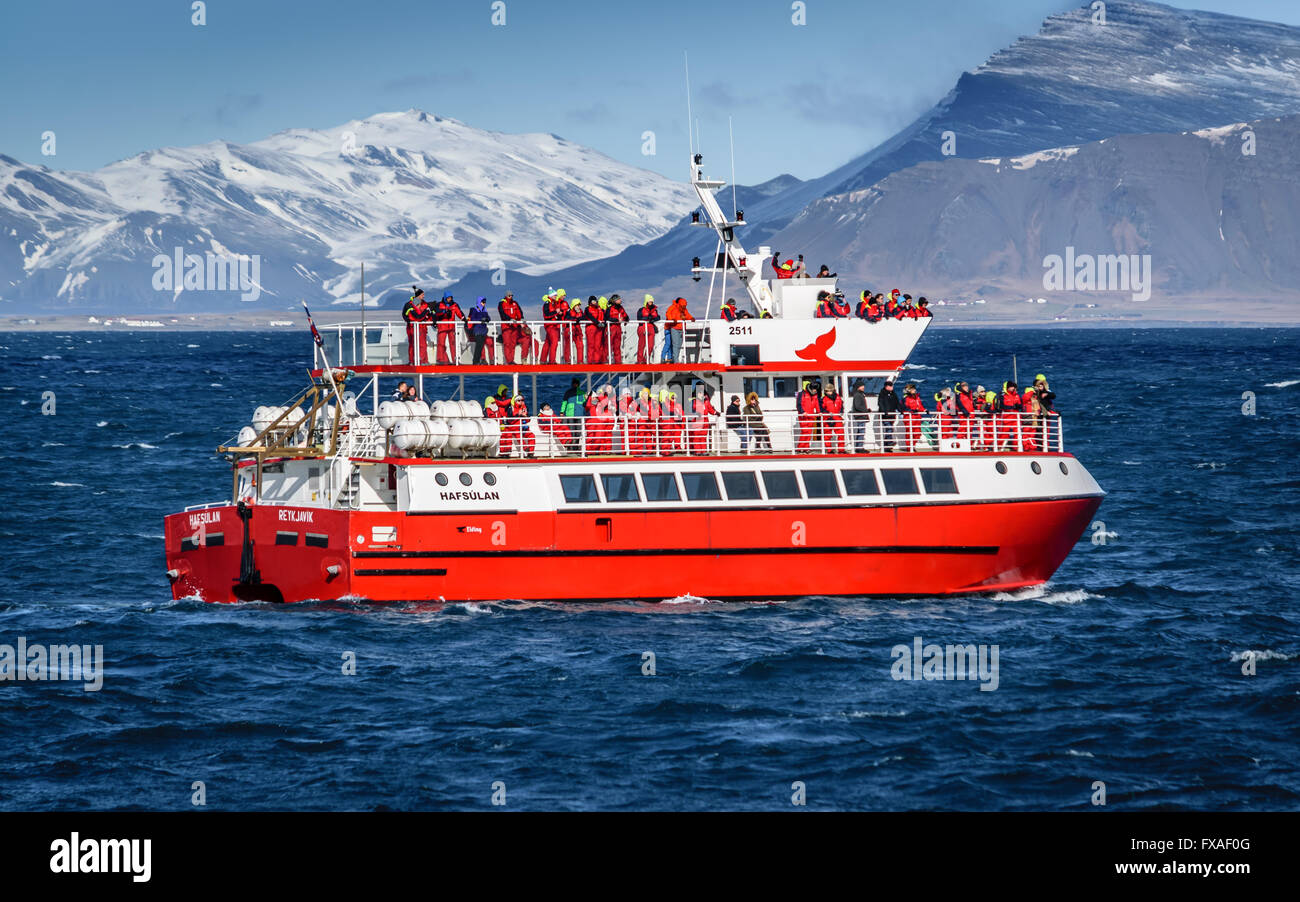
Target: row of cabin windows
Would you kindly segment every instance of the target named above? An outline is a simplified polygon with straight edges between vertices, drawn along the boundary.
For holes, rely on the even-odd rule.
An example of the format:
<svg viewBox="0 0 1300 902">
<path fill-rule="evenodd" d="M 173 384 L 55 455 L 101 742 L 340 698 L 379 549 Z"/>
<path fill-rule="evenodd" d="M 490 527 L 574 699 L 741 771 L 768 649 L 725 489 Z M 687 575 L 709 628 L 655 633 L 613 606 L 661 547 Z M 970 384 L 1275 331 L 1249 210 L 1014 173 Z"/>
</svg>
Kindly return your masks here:
<svg viewBox="0 0 1300 902">
<path fill-rule="evenodd" d="M 835 470 L 795 470 L 703 472 L 616 473 L 600 475 L 605 501 L 612 503 L 627 502 L 673 502 L 685 499 L 691 501 L 722 501 L 732 501 L 842 498 L 881 495 L 898 495 L 919 494 L 916 472 L 913 468 L 880 468 L 878 482 L 876 469 L 842 469 L 843 493 Z M 564 498 L 567 503 L 600 503 L 595 476 L 587 473 L 560 476 Z M 918 468 L 926 495 L 956 494 L 958 490 L 952 468 Z"/>
<path fill-rule="evenodd" d="M 802 387 L 802 383 L 810 376 L 788 376 L 786 377 L 747 377 L 742 380 L 742 398 L 753 392 L 761 399 L 774 398 L 795 398 Z M 852 376 L 848 381 L 849 387 L 861 380 L 868 395 L 874 398 L 884 383 L 884 377 L 864 377 Z"/>
</svg>

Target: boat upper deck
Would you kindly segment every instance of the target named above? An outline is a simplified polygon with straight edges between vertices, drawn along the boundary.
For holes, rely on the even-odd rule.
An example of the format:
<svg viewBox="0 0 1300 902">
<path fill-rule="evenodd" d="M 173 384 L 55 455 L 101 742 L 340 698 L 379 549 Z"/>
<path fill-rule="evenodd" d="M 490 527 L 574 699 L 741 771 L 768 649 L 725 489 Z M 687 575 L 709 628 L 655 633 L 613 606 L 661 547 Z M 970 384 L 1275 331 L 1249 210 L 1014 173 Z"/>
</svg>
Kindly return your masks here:
<svg viewBox="0 0 1300 902">
<path fill-rule="evenodd" d="M 397 322 L 346 322 L 320 327 L 325 346 L 314 349 L 317 376 L 327 365 L 363 373 L 453 375 L 492 373 L 711 371 L 810 372 L 835 371 L 882 375 L 897 373 L 932 320 L 926 319 L 868 322 L 857 318 L 765 319 L 747 318 L 730 321 L 716 319 L 688 321 L 673 329 L 661 323 L 652 331 L 633 321 L 614 327 L 597 327 L 581 321 L 488 322 L 481 352 L 464 322 L 412 324 Z"/>
</svg>

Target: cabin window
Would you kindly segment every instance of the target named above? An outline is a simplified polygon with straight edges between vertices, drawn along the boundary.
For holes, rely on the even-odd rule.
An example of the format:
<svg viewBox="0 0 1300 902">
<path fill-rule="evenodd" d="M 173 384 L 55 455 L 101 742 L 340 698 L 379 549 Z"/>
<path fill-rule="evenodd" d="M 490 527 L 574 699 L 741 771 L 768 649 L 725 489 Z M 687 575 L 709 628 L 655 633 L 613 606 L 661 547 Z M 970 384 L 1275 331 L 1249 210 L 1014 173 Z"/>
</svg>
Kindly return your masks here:
<svg viewBox="0 0 1300 902">
<path fill-rule="evenodd" d="M 743 379 L 743 397 L 752 392 L 759 398 L 765 398 L 769 397 L 769 379 L 766 377 L 751 377 Z"/>
<path fill-rule="evenodd" d="M 483 479 L 486 485 L 491 486 L 495 486 L 497 482 L 497 478 L 493 472 L 487 472 L 483 474 Z"/>
<path fill-rule="evenodd" d="M 723 472 L 722 477 L 728 500 L 761 500 L 761 496 L 754 472 Z"/>
<path fill-rule="evenodd" d="M 841 498 L 839 487 L 833 470 L 805 470 L 801 472 L 806 493 L 808 498 Z"/>
<path fill-rule="evenodd" d="M 685 472 L 681 474 L 687 498 L 691 500 L 721 500 L 721 495 L 715 473 L 711 472 L 700 473 Z"/>
<path fill-rule="evenodd" d="M 463 472 L 459 474 L 459 480 L 462 485 L 467 487 L 472 485 L 472 477 L 469 473 Z"/>
<path fill-rule="evenodd" d="M 437 472 L 434 477 L 436 482 L 439 486 L 447 486 L 449 481 L 447 475 L 443 472 Z"/>
<path fill-rule="evenodd" d="M 630 473 L 623 474 L 603 474 L 601 478 L 607 502 L 635 502 L 640 500 L 634 475 Z"/>
<path fill-rule="evenodd" d="M 319 547 L 323 548 L 328 547 L 328 538 L 327 534 L 308 533 L 304 533 L 304 545 L 311 547 Z"/>
<path fill-rule="evenodd" d="M 797 478 L 794 471 L 765 471 L 762 475 L 768 499 L 781 499 L 800 498 L 801 494 Z"/>
<path fill-rule="evenodd" d="M 802 388 L 800 377 L 777 377 L 773 379 L 773 397 L 782 398 L 794 398 Z"/>
<path fill-rule="evenodd" d="M 1037 461 L 1033 461 L 1030 465 L 1032 472 L 1036 475 L 1041 475 L 1042 470 L 1040 465 Z"/>
<path fill-rule="evenodd" d="M 595 503 L 599 502 L 594 476 L 587 474 L 579 475 L 564 475 L 560 477 L 564 498 L 567 503 Z"/>
<path fill-rule="evenodd" d="M 759 345 L 730 345 L 731 366 L 760 366 Z"/>
<path fill-rule="evenodd" d="M 275 543 L 278 546 L 296 546 L 298 539 L 298 533 L 290 531 L 277 531 Z"/>
<path fill-rule="evenodd" d="M 846 492 L 849 496 L 876 495 L 880 494 L 879 487 L 875 475 L 875 471 L 870 469 L 857 469 L 849 470 L 841 470 Z"/>
<path fill-rule="evenodd" d="M 224 546 L 224 534 L 221 532 L 217 532 L 213 533 L 205 533 L 203 544 L 210 547 L 220 546 Z"/>
<path fill-rule="evenodd" d="M 918 490 L 914 470 L 909 469 L 881 469 L 880 473 L 886 493 L 891 495 L 902 494 L 917 494 Z"/>
<path fill-rule="evenodd" d="M 920 473 L 926 494 L 957 494 L 958 490 L 952 468 L 921 468 Z"/>
<path fill-rule="evenodd" d="M 650 502 L 680 501 L 680 495 L 675 475 L 671 473 L 642 473 L 641 478 L 646 500 Z"/>
</svg>

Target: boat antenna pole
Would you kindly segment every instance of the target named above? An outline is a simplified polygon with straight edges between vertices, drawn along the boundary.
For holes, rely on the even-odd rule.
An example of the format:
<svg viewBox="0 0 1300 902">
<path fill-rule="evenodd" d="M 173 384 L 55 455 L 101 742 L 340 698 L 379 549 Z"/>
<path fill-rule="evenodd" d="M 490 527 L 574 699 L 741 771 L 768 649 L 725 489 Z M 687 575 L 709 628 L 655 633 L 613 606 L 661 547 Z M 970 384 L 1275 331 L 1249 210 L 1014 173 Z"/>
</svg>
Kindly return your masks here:
<svg viewBox="0 0 1300 902">
<path fill-rule="evenodd" d="M 365 283 L 364 278 L 364 261 L 361 264 L 361 327 L 362 335 L 363 357 L 362 361 L 364 364 L 365 321 L 365 311 L 364 300 L 365 302 L 364 287 Z"/>
</svg>

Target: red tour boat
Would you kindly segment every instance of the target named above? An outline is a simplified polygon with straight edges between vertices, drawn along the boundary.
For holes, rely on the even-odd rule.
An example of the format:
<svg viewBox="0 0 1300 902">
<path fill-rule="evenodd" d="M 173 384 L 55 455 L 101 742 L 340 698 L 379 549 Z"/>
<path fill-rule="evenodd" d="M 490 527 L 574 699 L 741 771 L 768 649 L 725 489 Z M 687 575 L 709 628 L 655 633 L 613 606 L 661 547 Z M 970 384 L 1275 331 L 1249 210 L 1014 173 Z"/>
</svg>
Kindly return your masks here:
<svg viewBox="0 0 1300 902">
<path fill-rule="evenodd" d="M 1049 580 L 1090 522 L 1105 493 L 1064 446 L 1060 416 L 994 412 L 965 417 L 876 411 L 876 393 L 896 377 L 931 320 L 816 316 L 820 294 L 837 291 L 835 278 L 764 278 L 768 247 L 750 256 L 736 238 L 744 213 L 724 216 L 715 195 L 723 183 L 706 179 L 694 153 L 690 178 L 701 203 L 697 224 L 717 233 L 717 256 L 692 272 L 711 281 L 703 317 L 680 323 L 667 350 L 665 322 L 639 336 L 634 312 L 619 334 L 600 327 L 598 352 L 567 347 L 583 324 L 569 319 L 489 324 L 490 344 L 469 333 L 463 320 L 429 326 L 430 351 L 453 332 L 454 354 L 442 363 L 413 358 L 402 323 L 338 324 L 316 334 L 315 367 L 307 390 L 284 406 L 259 407 L 238 438 L 217 449 L 232 465 L 231 499 L 188 508 L 165 518 L 166 566 L 174 597 L 216 602 L 332 600 L 664 600 L 688 595 L 720 600 L 763 600 L 810 596 L 949 595 L 1013 590 Z M 591 417 L 538 416 L 537 379 L 573 376 L 596 396 Z M 499 377 L 530 403 L 486 412 L 465 394 L 465 379 Z M 806 381 L 836 387 L 844 412 L 798 408 Z M 389 401 L 380 384 L 398 377 L 439 401 Z M 737 319 L 719 315 L 729 280 L 743 290 L 745 309 Z M 547 328 L 565 332 L 552 364 L 539 353 Z M 863 382 L 871 411 L 851 414 L 850 391 Z M 748 413 L 726 415 L 727 398 L 758 399 Z M 503 359 L 507 337 L 516 359 Z"/>
</svg>

